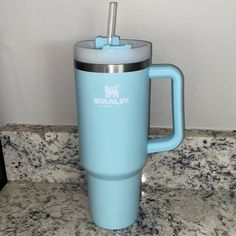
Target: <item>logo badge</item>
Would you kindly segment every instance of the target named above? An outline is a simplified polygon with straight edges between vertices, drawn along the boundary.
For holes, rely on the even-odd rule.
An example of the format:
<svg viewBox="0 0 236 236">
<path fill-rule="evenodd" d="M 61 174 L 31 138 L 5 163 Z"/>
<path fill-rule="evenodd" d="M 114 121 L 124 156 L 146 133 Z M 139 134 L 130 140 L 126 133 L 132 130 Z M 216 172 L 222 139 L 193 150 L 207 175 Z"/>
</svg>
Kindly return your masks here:
<svg viewBox="0 0 236 236">
<path fill-rule="evenodd" d="M 119 88 L 120 90 L 120 85 L 105 85 L 104 88 L 104 97 L 98 98 L 94 98 L 94 104 L 99 105 L 104 107 L 121 106 L 129 103 L 129 97 L 120 97 L 120 93 Z"/>
<path fill-rule="evenodd" d="M 115 98 L 119 98 L 119 92 L 118 88 L 119 90 L 119 85 L 112 86 L 106 85 L 104 88 L 105 94 L 105 98 L 112 98 L 110 97 Z"/>
</svg>

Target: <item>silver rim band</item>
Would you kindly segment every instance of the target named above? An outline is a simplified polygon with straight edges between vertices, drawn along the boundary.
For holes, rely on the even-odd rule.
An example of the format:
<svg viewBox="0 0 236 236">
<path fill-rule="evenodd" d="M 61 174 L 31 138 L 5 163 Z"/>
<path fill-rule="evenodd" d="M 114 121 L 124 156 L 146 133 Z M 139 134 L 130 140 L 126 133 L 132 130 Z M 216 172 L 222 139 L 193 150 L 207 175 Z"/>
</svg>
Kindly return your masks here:
<svg viewBox="0 0 236 236">
<path fill-rule="evenodd" d="M 141 62 L 140 62 L 125 64 L 93 64 L 81 62 L 75 60 L 74 63 L 75 68 L 79 70 L 91 72 L 106 73 L 115 73 L 130 72 L 140 70 L 147 68 L 151 64 L 151 60 L 149 59 L 146 60 Z"/>
</svg>

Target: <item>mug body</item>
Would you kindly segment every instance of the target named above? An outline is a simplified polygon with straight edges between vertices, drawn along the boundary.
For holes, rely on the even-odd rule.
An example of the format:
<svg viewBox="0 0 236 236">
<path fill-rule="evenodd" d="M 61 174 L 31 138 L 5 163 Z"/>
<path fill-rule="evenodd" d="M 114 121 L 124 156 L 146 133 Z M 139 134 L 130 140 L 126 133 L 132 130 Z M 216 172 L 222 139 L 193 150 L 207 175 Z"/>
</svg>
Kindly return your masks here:
<svg viewBox="0 0 236 236">
<path fill-rule="evenodd" d="M 81 162 L 87 172 L 89 201 L 91 217 L 98 226 L 108 229 L 119 229 L 127 227 L 136 221 L 138 216 L 142 169 L 145 164 L 147 153 L 162 152 L 174 149 L 182 142 L 184 133 L 183 92 L 183 76 L 180 70 L 172 65 L 151 65 L 151 43 L 140 40 L 120 40 L 115 35 L 113 41 L 120 41 L 115 45 L 107 44 L 107 38 L 99 37 L 94 40 L 83 41 L 76 43 L 74 48 L 75 64 L 75 73 L 79 138 L 80 156 Z M 172 79 L 172 100 L 173 130 L 168 137 L 148 140 L 149 100 L 149 79 Z"/>
</svg>

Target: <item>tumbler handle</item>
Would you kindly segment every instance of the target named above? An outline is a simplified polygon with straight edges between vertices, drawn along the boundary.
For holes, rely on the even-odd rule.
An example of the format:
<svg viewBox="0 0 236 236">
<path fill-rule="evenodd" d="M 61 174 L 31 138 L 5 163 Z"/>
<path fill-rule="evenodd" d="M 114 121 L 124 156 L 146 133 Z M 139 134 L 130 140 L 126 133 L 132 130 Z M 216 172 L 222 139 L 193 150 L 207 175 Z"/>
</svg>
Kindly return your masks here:
<svg viewBox="0 0 236 236">
<path fill-rule="evenodd" d="M 151 65 L 149 68 L 149 79 L 171 79 L 172 103 L 172 118 L 173 122 L 172 123 L 173 129 L 170 135 L 164 138 L 160 138 L 148 139 L 147 149 L 147 153 L 151 153 L 168 151 L 173 149 L 177 147 L 182 141 L 184 137 L 184 110 L 183 99 L 184 95 L 183 90 L 183 75 L 181 71 L 175 66 L 166 64 L 168 65 Z"/>
</svg>

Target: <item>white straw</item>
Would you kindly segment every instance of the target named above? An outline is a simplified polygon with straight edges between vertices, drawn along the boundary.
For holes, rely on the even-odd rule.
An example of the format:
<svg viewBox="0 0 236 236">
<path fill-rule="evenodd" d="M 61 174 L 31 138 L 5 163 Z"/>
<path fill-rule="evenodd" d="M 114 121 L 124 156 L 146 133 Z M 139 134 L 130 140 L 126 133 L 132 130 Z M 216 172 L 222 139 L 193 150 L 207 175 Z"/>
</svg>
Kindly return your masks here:
<svg viewBox="0 0 236 236">
<path fill-rule="evenodd" d="M 115 34 L 116 23 L 117 9 L 117 2 L 110 2 L 109 5 L 108 23 L 107 31 L 108 43 L 111 44 L 112 40 L 112 36 L 116 35 Z"/>
</svg>

